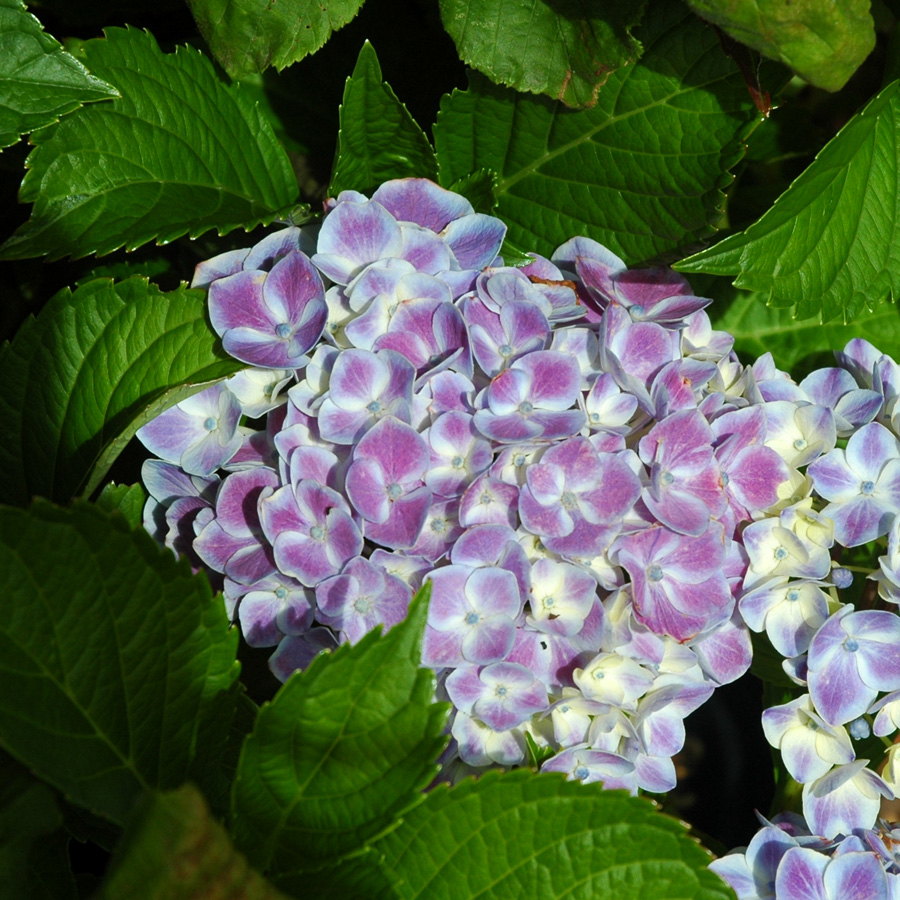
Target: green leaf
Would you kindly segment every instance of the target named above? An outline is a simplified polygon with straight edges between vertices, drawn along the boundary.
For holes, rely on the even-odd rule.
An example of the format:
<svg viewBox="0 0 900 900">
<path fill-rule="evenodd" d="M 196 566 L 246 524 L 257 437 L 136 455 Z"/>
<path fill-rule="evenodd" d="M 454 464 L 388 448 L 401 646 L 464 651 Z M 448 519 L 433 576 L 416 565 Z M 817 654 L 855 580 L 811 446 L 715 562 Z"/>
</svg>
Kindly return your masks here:
<svg viewBox="0 0 900 900">
<path fill-rule="evenodd" d="M 389 86 L 382 79 L 382 73 L 374 48 L 367 40 L 361 50 L 352 75 L 347 81 L 340 110 L 340 127 L 335 166 L 329 189 L 329 196 L 336 196 L 342 190 L 350 189 L 370 194 L 383 182 L 391 179 L 415 176 L 437 180 L 437 166 L 433 150 L 425 135 Z"/>
<path fill-rule="evenodd" d="M 821 359 L 844 347 L 852 338 L 864 338 L 895 359 L 900 358 L 900 314 L 894 305 L 884 305 L 874 312 L 864 313 L 849 325 L 832 322 L 823 326 L 813 319 L 797 321 L 788 309 L 767 307 L 763 295 L 740 291 L 731 303 L 714 303 L 708 310 L 714 327 L 727 331 L 735 336 L 735 349 L 746 364 L 769 351 L 779 367 L 800 376 L 800 368 L 808 370 L 817 365 L 834 365 Z"/>
<path fill-rule="evenodd" d="M 279 71 L 321 48 L 333 33 L 351 21 L 362 6 L 364 0 L 330 0 L 326 3 L 319 0 L 264 0 L 186 0 L 200 31 L 217 60 L 232 78 L 236 79 L 275 66 Z"/>
<path fill-rule="evenodd" d="M 469 65 L 488 76 L 491 80 L 525 92 L 545 94 L 570 106 L 592 106 L 597 100 L 598 91 L 613 71 L 633 61 L 640 55 L 641 45 L 630 33 L 642 17 L 647 0 L 612 0 L 600 5 L 576 0 L 512 0 L 439 0 L 444 26 L 456 44 L 460 57 Z"/>
<path fill-rule="evenodd" d="M 720 215 L 724 188 L 732 180 L 728 171 L 744 154 L 742 139 L 759 118 L 737 68 L 722 52 L 715 34 L 680 4 L 659 2 L 638 34 L 646 49 L 640 62 L 613 73 L 599 93 L 596 107 L 575 112 L 547 99 L 514 93 L 473 75 L 468 91 L 453 93 L 442 102 L 435 133 L 441 183 L 446 186 L 483 167 L 497 172 L 498 215 L 509 224 L 509 240 L 517 247 L 547 255 L 572 236 L 582 234 L 600 241 L 632 265 L 668 253 L 711 232 Z"/>
<path fill-rule="evenodd" d="M 193 576 L 187 563 L 156 545 L 148 534 L 83 502 L 68 509 L 37 501 L 28 511 L 0 506 L 0 591 L 6 605 L 0 624 L 0 745 L 76 803 L 121 824 L 142 788 L 169 788 L 179 785 L 199 759 L 215 759 L 219 749 L 197 746 L 198 719 L 237 678 L 237 632 L 230 629 L 221 599 L 212 597 L 206 576 Z"/>
<path fill-rule="evenodd" d="M 459 179 L 449 186 L 449 190 L 460 194 L 468 199 L 477 213 L 494 214 L 497 204 L 496 190 L 497 176 L 495 172 L 487 169 L 480 169 Z"/>
<path fill-rule="evenodd" d="M 11 343 L 0 348 L 0 416 L 4 422 L 5 438 L 0 445 L 0 501 L 23 505 L 35 494 L 66 502 L 81 490 L 90 495 L 136 429 L 176 402 L 197 391 L 202 384 L 223 378 L 243 367 L 221 350 L 220 342 L 207 323 L 204 292 L 183 287 L 165 294 L 142 278 L 135 278 L 116 284 L 107 280 L 92 281 L 71 293 L 67 288 L 55 296 L 35 319 L 27 319 Z"/>
<path fill-rule="evenodd" d="M 55 835 L 62 827 L 63 817 L 54 791 L 47 785 L 35 778 L 6 754 L 0 751 L 0 859 L 0 900 L 20 900 L 48 895 L 40 889 L 42 884 L 53 884 L 58 888 L 53 900 L 68 900 L 75 897 L 74 884 L 68 862 L 67 836 Z"/>
<path fill-rule="evenodd" d="M 422 590 L 412 602 L 407 619 L 382 636 L 376 630 L 354 646 L 344 645 L 333 652 L 320 655 L 305 672 L 292 675 L 272 701 L 261 708 L 253 734 L 245 742 L 233 788 L 233 830 L 236 844 L 260 870 L 277 875 L 322 867 L 358 850 L 395 825 L 401 815 L 421 799 L 420 792 L 437 772 L 434 762 L 447 741 L 442 733 L 446 715 L 443 705 L 433 704 L 434 678 L 432 671 L 418 666 L 427 608 L 427 592 Z"/>
<path fill-rule="evenodd" d="M 121 847 L 111 861 L 109 873 L 95 900 L 203 900 L 207 898 L 241 898 L 245 900 L 290 900 L 286 896 L 265 881 L 234 848 L 224 828 L 211 814 L 201 793 L 190 784 L 168 793 L 152 793 L 142 800 L 135 817 L 126 830 Z"/>
<path fill-rule="evenodd" d="M 719 26 L 732 37 L 771 58 L 784 62 L 803 78 L 816 86 L 832 91 L 841 89 L 875 46 L 874 22 L 869 12 L 870 0 L 837 0 L 824 4 L 819 0 L 688 0 L 688 4 L 700 15 Z"/>
<path fill-rule="evenodd" d="M 29 13 L 21 0 L 0 0 L 0 149 L 16 143 L 21 135 L 51 123 L 85 103 L 117 96 L 115 88 L 93 76 L 53 38 L 44 32 L 40 22 Z"/>
<path fill-rule="evenodd" d="M 121 99 L 76 110 L 55 126 L 31 135 L 36 147 L 29 157 L 19 199 L 34 203 L 31 218 L 0 247 L 0 258 L 14 259 L 47 254 L 52 258 L 108 253 L 122 246 L 133 249 L 152 240 L 165 244 L 184 234 L 195 237 L 214 227 L 221 233 L 272 221 L 297 198 L 298 189 L 288 158 L 276 140 L 266 119 L 236 86 L 229 88 L 219 81 L 209 60 L 193 48 L 179 48 L 175 53 L 163 54 L 151 35 L 134 29 L 108 29 L 106 38 L 87 41 L 82 48 L 84 62 L 94 74 L 110 82 L 121 93 Z"/>
<path fill-rule="evenodd" d="M 376 846 L 384 855 L 384 869 L 397 877 L 396 897 L 435 900 L 536 898 L 590 897 L 594 900 L 724 900 L 735 895 L 707 866 L 711 855 L 689 837 L 684 824 L 658 812 L 650 800 L 628 797 L 623 791 L 605 791 L 601 785 L 566 781 L 563 776 L 533 773 L 522 769 L 506 773 L 491 772 L 476 780 L 467 779 L 449 790 L 441 787 L 429 793 L 424 802 L 406 815 L 402 824 Z"/>
<path fill-rule="evenodd" d="M 823 323 L 839 317 L 845 324 L 865 309 L 874 310 L 887 296 L 900 297 L 900 82 L 895 82 L 880 93 L 829 142 L 768 212 L 743 232 L 734 235 L 676 264 L 680 271 L 736 276 L 735 286 L 759 292 L 767 304 L 780 307 L 794 307 L 795 318 L 817 317 Z"/>
<path fill-rule="evenodd" d="M 141 484 L 123 485 L 110 484 L 105 485 L 97 499 L 96 503 L 98 507 L 108 513 L 119 512 L 133 528 L 141 525 L 143 508 L 147 498 L 146 492 Z"/>
</svg>

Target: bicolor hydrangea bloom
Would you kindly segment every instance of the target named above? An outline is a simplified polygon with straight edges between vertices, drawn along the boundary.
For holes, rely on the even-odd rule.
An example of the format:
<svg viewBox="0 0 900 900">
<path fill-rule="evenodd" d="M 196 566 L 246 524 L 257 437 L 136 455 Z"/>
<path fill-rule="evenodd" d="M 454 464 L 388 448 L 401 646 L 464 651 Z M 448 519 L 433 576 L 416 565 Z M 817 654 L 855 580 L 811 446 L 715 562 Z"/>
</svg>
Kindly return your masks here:
<svg viewBox="0 0 900 900">
<path fill-rule="evenodd" d="M 767 355 L 745 367 L 683 277 L 662 268 L 634 269 L 589 237 L 572 238 L 552 255 L 513 269 L 499 255 L 507 228 L 498 218 L 476 213 L 467 200 L 424 179 L 400 179 L 380 186 L 370 198 L 351 190 L 327 201 L 321 226 L 281 229 L 247 250 L 229 252 L 198 266 L 193 284 L 208 290 L 211 319 L 227 350 L 252 368 L 173 407 L 142 428 L 138 436 L 159 459 L 146 463 L 147 525 L 157 538 L 211 573 L 250 644 L 275 647 L 270 666 L 281 680 L 331 648 L 402 620 L 414 591 L 430 581 L 431 597 L 421 659 L 436 672 L 438 696 L 453 705 L 449 760 L 464 771 L 523 764 L 535 745 L 547 756 L 542 769 L 637 792 L 671 790 L 687 715 L 751 665 L 750 631 L 765 632 L 802 696 L 765 712 L 763 728 L 804 790 L 804 812 L 814 831 L 871 829 L 881 797 L 892 792 L 895 753 L 887 782 L 856 756 L 873 715 L 876 735 L 890 739 L 900 723 L 900 627 L 895 613 L 842 603 L 859 567 L 839 557 L 843 549 L 879 540 L 878 591 L 894 604 L 900 596 L 900 367 L 865 342 L 851 341 L 833 366 L 815 371 L 798 384 Z M 716 866 L 746 897 L 795 896 L 803 876 L 823 898 L 848 888 L 841 859 L 875 851 L 854 846 L 841 858 L 818 839 L 768 824 L 746 854 Z"/>
</svg>

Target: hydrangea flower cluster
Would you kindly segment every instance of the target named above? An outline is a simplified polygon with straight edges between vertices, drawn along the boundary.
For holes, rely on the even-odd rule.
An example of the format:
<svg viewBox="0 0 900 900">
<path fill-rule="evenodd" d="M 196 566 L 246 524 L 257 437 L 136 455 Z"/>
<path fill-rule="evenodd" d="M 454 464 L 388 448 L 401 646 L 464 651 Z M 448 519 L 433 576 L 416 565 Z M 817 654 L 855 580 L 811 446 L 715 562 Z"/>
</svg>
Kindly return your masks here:
<svg viewBox="0 0 900 900">
<path fill-rule="evenodd" d="M 807 827 L 824 841 L 874 826 L 880 798 L 900 789 L 892 769 L 879 777 L 853 750 L 870 717 L 886 740 L 900 726 L 900 621 L 893 612 L 842 605 L 837 594 L 854 576 L 833 562 L 841 548 L 887 539 L 876 582 L 885 601 L 900 601 L 900 368 L 863 341 L 850 342 L 837 363 L 796 383 L 767 356 L 744 367 L 683 277 L 663 268 L 633 269 L 595 241 L 580 236 L 516 269 L 499 257 L 506 230 L 500 219 L 476 213 L 466 199 L 420 178 L 386 182 L 370 198 L 349 191 L 328 202 L 322 226 L 282 229 L 248 249 L 227 253 L 199 265 L 192 285 L 207 288 L 210 318 L 227 351 L 250 367 L 168 410 L 137 433 L 158 459 L 146 462 L 147 528 L 218 581 L 249 645 L 275 648 L 269 666 L 282 681 L 322 650 L 402 620 L 414 591 L 427 580 L 433 590 L 421 657 L 438 675 L 438 696 L 454 706 L 445 773 L 543 760 L 543 769 L 630 790 L 667 791 L 676 784 L 672 757 L 684 744 L 683 720 L 720 686 L 744 674 L 752 658 L 750 631 L 764 632 L 805 694 L 764 714 L 765 732 L 801 784 Z"/>
</svg>

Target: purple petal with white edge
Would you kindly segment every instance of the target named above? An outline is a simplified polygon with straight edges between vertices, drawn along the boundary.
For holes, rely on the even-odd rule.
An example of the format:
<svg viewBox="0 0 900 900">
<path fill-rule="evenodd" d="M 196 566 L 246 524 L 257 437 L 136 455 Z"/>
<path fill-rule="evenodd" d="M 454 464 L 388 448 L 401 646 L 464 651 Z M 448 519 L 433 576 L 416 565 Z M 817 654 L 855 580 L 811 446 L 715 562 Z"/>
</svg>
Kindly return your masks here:
<svg viewBox="0 0 900 900">
<path fill-rule="evenodd" d="M 750 632 L 735 611 L 729 621 L 693 644 L 691 648 L 697 656 L 701 667 L 705 674 L 719 685 L 732 683 L 746 673 L 750 667 L 753 655 Z"/>
<path fill-rule="evenodd" d="M 795 847 L 787 850 L 782 859 L 775 876 L 775 893 L 771 896 L 787 898 L 785 900 L 830 900 L 824 886 L 824 873 L 829 864 L 829 857 L 814 850 L 802 847 Z"/>
<path fill-rule="evenodd" d="M 299 251 L 308 254 L 315 251 L 315 235 L 318 229 L 300 228 L 293 225 L 268 235 L 253 246 L 248 253 L 243 265 L 244 269 L 261 269 L 267 271 L 271 269 L 276 262 L 292 251 Z"/>
<path fill-rule="evenodd" d="M 329 394 L 333 402 L 344 409 L 357 410 L 363 407 L 373 398 L 379 398 L 390 382 L 389 359 L 369 351 L 350 348 L 343 351 L 335 361 L 329 384 Z M 411 389 L 414 373 L 411 366 L 407 363 L 409 385 Z"/>
<path fill-rule="evenodd" d="M 248 645 L 252 647 L 267 647 L 276 646 L 284 636 L 276 624 L 276 618 L 283 602 L 272 592 L 253 591 L 247 594 L 240 600 L 239 615 L 241 632 Z"/>
<path fill-rule="evenodd" d="M 474 704 L 473 714 L 494 730 L 501 731 L 515 727 L 548 708 L 547 690 L 528 669 L 515 663 L 499 662 L 485 667 L 479 676 L 487 689 Z"/>
<path fill-rule="evenodd" d="M 460 524 L 467 528 L 479 524 L 496 524 L 507 525 L 512 528 L 517 527 L 518 487 L 487 475 L 482 475 L 470 484 L 460 499 Z"/>
<path fill-rule="evenodd" d="M 900 457 L 900 440 L 879 422 L 871 422 L 861 428 L 852 435 L 847 444 L 846 453 L 847 464 L 859 476 L 859 480 L 877 482 L 883 466 L 888 460 Z"/>
<path fill-rule="evenodd" d="M 429 275 L 435 275 L 452 268 L 453 257 L 452 252 L 444 240 L 429 229 L 413 224 L 401 223 L 402 245 L 399 252 L 403 259 L 412 263 L 419 272 Z M 449 290 L 446 286 L 449 301 Z"/>
<path fill-rule="evenodd" d="M 471 567 L 462 565 L 448 565 L 435 570 L 429 576 L 432 586 L 432 593 L 428 614 L 428 625 L 439 631 L 451 631 L 460 627 L 465 617 L 473 608 L 466 592 L 466 582 L 473 571 Z"/>
<path fill-rule="evenodd" d="M 355 448 L 354 459 L 375 459 L 382 465 L 388 485 L 396 482 L 405 487 L 418 486 L 422 483 L 429 464 L 429 455 L 428 446 L 423 437 L 409 425 L 392 416 L 387 416 L 370 429 Z"/>
<path fill-rule="evenodd" d="M 513 573 L 495 566 L 477 568 L 466 581 L 465 593 L 473 607 L 486 616 L 506 616 L 512 620 L 522 612 L 522 601 L 518 585 Z"/>
<path fill-rule="evenodd" d="M 890 900 L 886 874 L 878 857 L 869 852 L 850 852 L 834 857 L 825 870 L 824 883 L 827 897 L 842 900 Z"/>
<path fill-rule="evenodd" d="M 880 776 L 866 766 L 868 760 L 857 760 L 846 765 L 836 767 L 820 778 L 805 785 L 802 792 L 803 814 L 812 832 L 830 839 L 840 834 L 848 835 L 859 829 L 872 828 L 879 813 L 881 798 L 890 799 L 894 796 Z"/>
<path fill-rule="evenodd" d="M 242 270 L 245 259 L 250 251 L 245 248 L 228 251 L 196 265 L 190 287 L 195 288 L 207 288 L 214 281 L 237 273 Z M 257 266 L 250 266 L 250 268 L 260 268 Z"/>
<path fill-rule="evenodd" d="M 444 239 L 451 249 L 461 268 L 480 270 L 491 264 L 499 252 L 507 231 L 507 225 L 493 216 L 477 213 L 473 213 L 449 222 L 442 232 Z"/>
<path fill-rule="evenodd" d="M 828 657 L 826 668 L 808 671 L 808 679 L 810 694 L 817 710 L 825 721 L 833 725 L 844 724 L 862 715 L 877 696 L 877 690 L 868 687 L 860 680 L 855 654 L 838 649 Z M 815 647 L 815 637 L 810 647 L 811 654 Z M 812 662 L 823 662 L 816 657 Z"/>
<path fill-rule="evenodd" d="M 305 670 L 316 656 L 324 650 L 334 649 L 337 645 L 337 641 L 331 629 L 321 627 L 314 627 L 306 634 L 299 636 L 290 635 L 283 638 L 278 647 L 269 659 L 269 668 L 280 681 L 285 682 L 296 670 Z"/>
<path fill-rule="evenodd" d="M 398 221 L 413 222 L 438 233 L 451 221 L 473 213 L 473 208 L 470 202 L 461 195 L 440 187 L 429 179 L 421 178 L 405 178 L 391 180 L 381 185 L 372 195 L 372 199 L 384 206 Z"/>
<path fill-rule="evenodd" d="M 512 620 L 504 615 L 494 615 L 482 619 L 475 628 L 470 628 L 463 638 L 461 647 L 463 656 L 468 662 L 483 665 L 503 661 L 512 649 L 515 641 L 516 627 Z"/>
<path fill-rule="evenodd" d="M 534 351 L 522 357 L 513 364 L 513 368 L 527 372 L 530 377 L 529 401 L 542 410 L 563 411 L 575 404 L 580 389 L 581 375 L 577 362 L 571 357 L 555 351 Z"/>
<path fill-rule="evenodd" d="M 270 309 L 263 300 L 263 289 L 268 275 L 264 272 L 250 269 L 216 281 L 210 287 L 208 295 L 208 307 L 211 324 L 220 337 L 232 328 L 245 327 L 260 331 L 271 331 L 273 327 Z"/>
<path fill-rule="evenodd" d="M 474 414 L 473 421 L 477 429 L 486 437 L 500 443 L 517 443 L 542 437 L 544 433 L 544 428 L 539 422 L 516 413 L 501 415 L 496 414 L 489 410 L 479 410 Z M 577 426 L 568 434 L 578 430 Z"/>
<path fill-rule="evenodd" d="M 491 413 L 496 416 L 519 415 L 520 405 L 528 399 L 532 384 L 532 379 L 529 373 L 516 363 L 512 368 L 503 371 L 493 378 L 486 392 L 486 400 Z"/>
<path fill-rule="evenodd" d="M 807 469 L 807 473 L 812 479 L 816 492 L 826 500 L 839 503 L 846 502 L 859 495 L 861 478 L 849 467 L 844 450 L 840 449 L 835 449 L 811 463 Z"/>
<path fill-rule="evenodd" d="M 756 900 L 759 896 L 756 890 L 756 884 L 744 854 L 739 852 L 732 852 L 709 863 L 708 868 L 718 875 L 735 891 L 739 900 Z"/>
<path fill-rule="evenodd" d="M 375 459 L 358 459 L 350 467 L 346 474 L 345 488 L 348 498 L 356 511 L 370 523 L 383 523 L 387 521 L 391 510 L 389 491 L 389 481 L 381 464 Z"/>
<path fill-rule="evenodd" d="M 320 275 L 307 256 L 299 251 L 293 251 L 277 262 L 267 276 L 263 289 L 264 300 L 273 317 L 273 321 L 297 325 L 301 321 L 302 313 L 311 302 L 318 301 L 320 305 L 321 326 L 324 327 L 324 286 Z M 310 348 L 322 333 L 320 327 L 319 334 L 309 343 Z"/>
<path fill-rule="evenodd" d="M 402 235 L 400 227 L 395 218 L 379 203 L 370 201 L 357 203 L 350 202 L 340 203 L 325 218 L 318 237 L 318 251 L 311 260 L 317 268 L 338 284 L 346 285 L 368 264 L 385 258 L 398 256 L 402 248 Z"/>
<path fill-rule="evenodd" d="M 420 536 L 432 504 L 432 492 L 424 486 L 411 491 L 400 498 L 391 501 L 389 517 L 385 522 L 369 524 L 366 529 L 366 536 L 374 542 L 393 549 L 409 549 L 415 545 Z"/>
<path fill-rule="evenodd" d="M 813 403 L 823 406 L 834 407 L 842 396 L 847 393 L 858 389 L 858 385 L 852 375 L 845 369 L 837 367 L 827 367 L 814 371 L 800 382 L 799 386 L 809 397 Z"/>
<path fill-rule="evenodd" d="M 446 691 L 452 703 L 460 710 L 471 716 L 473 707 L 485 692 L 485 685 L 480 678 L 481 667 L 474 665 L 463 665 L 451 672 L 445 682 Z"/>
<path fill-rule="evenodd" d="M 436 629 L 429 624 L 426 627 L 422 645 L 421 664 L 437 670 L 446 667 L 456 667 L 465 665 L 467 661 L 462 652 L 463 633 L 459 631 L 441 631 Z"/>
</svg>

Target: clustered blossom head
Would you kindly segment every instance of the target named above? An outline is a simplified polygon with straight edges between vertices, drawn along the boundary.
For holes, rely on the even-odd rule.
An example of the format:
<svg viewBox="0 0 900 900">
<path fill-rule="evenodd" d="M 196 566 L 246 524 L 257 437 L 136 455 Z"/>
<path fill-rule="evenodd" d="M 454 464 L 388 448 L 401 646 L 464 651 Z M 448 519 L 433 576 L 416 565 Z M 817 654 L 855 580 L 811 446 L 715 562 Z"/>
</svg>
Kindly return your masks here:
<svg viewBox="0 0 900 900">
<path fill-rule="evenodd" d="M 177 405 L 138 432 L 159 459 L 147 462 L 148 529 L 220 580 L 229 610 L 254 646 L 274 646 L 270 667 L 282 680 L 322 650 L 402 620 L 414 591 L 428 580 L 433 588 L 421 659 L 437 673 L 438 695 L 453 704 L 451 770 L 522 764 L 536 746 L 547 770 L 630 790 L 668 791 L 676 784 L 672 757 L 683 746 L 685 717 L 751 664 L 750 630 L 766 633 L 804 697 L 766 713 L 765 731 L 804 790 L 808 826 L 826 838 L 873 825 L 872 798 L 894 789 L 854 755 L 858 719 L 876 711 L 888 734 L 900 712 L 900 627 L 895 614 L 841 605 L 835 590 L 853 576 L 832 564 L 834 550 L 888 537 L 877 586 L 888 602 L 900 600 L 900 369 L 863 341 L 852 341 L 831 367 L 796 383 L 766 356 L 744 367 L 682 277 L 662 268 L 633 269 L 597 242 L 581 236 L 518 269 L 499 257 L 506 228 L 497 218 L 475 213 L 468 201 L 421 178 L 386 182 L 369 198 L 350 190 L 327 202 L 322 226 L 277 231 L 249 250 L 229 252 L 198 266 L 194 285 L 208 288 L 211 320 L 230 353 L 254 367 Z"/>
</svg>

